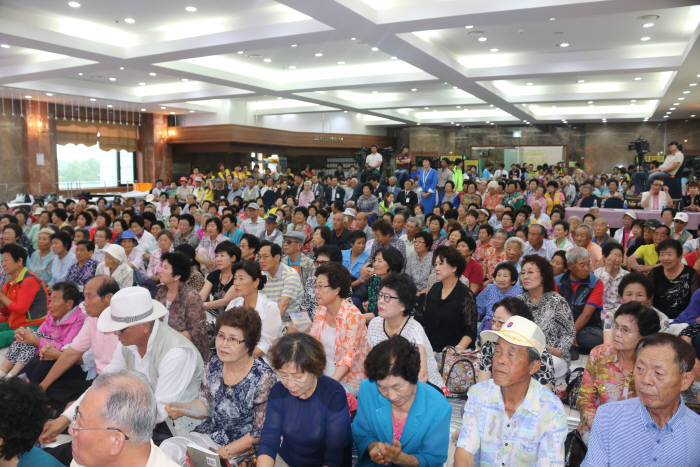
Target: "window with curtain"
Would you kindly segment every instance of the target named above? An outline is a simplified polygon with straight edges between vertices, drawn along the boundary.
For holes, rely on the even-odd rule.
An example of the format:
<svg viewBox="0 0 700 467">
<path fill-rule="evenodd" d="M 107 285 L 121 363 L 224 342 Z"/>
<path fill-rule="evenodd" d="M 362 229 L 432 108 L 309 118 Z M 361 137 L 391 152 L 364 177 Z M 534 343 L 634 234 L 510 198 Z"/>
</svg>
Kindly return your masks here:
<svg viewBox="0 0 700 467">
<path fill-rule="evenodd" d="M 59 189 L 81 189 L 118 186 L 133 183 L 135 176 L 135 153 L 124 150 L 102 150 L 99 143 L 91 146 L 86 146 L 82 144 L 57 144 L 57 154 Z"/>
</svg>

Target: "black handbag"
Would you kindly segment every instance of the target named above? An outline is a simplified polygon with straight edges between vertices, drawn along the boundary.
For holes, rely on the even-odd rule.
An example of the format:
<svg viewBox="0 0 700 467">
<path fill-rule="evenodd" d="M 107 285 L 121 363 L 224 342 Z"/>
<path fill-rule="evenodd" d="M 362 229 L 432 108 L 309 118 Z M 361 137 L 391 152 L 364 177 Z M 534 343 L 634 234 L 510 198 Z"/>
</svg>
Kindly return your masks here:
<svg viewBox="0 0 700 467">
<path fill-rule="evenodd" d="M 587 452 L 587 447 L 583 440 L 581 435 L 576 428 L 567 434 L 565 441 L 565 463 L 566 467 L 578 467 L 582 464 Z"/>
</svg>

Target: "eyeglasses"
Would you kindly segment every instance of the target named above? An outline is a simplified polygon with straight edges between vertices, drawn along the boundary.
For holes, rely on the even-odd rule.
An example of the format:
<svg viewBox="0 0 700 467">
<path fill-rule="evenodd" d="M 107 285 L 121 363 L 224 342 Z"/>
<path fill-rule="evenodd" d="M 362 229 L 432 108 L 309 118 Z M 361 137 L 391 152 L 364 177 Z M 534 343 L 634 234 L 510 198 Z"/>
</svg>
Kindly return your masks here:
<svg viewBox="0 0 700 467">
<path fill-rule="evenodd" d="M 130 438 L 121 429 L 114 427 L 78 427 L 78 419 L 80 415 L 79 408 L 76 408 L 76 411 L 72 421 L 71 420 L 70 428 L 74 431 L 116 431 L 122 434 L 127 442 Z"/>
<path fill-rule="evenodd" d="M 316 259 L 315 264 L 317 267 L 330 263 L 330 261 L 317 260 Z"/>
<path fill-rule="evenodd" d="M 233 336 L 226 336 L 221 333 L 216 334 L 216 339 L 225 343 L 233 345 L 234 343 L 238 344 L 242 344 L 247 341 L 244 339 L 239 339 Z"/>
<path fill-rule="evenodd" d="M 277 375 L 279 380 L 284 383 L 287 382 L 292 382 L 298 384 L 299 384 L 303 383 L 305 379 L 305 375 L 298 376 L 286 375 L 278 372 Z"/>
<path fill-rule="evenodd" d="M 378 298 L 386 302 L 390 302 L 393 298 L 393 300 L 398 300 L 399 298 L 400 297 L 390 295 L 385 293 L 381 293 L 380 291 L 377 296 Z"/>
<path fill-rule="evenodd" d="M 659 184 L 656 183 L 652 184 L 652 186 L 659 187 L 663 187 L 664 185 L 663 183 Z"/>
</svg>

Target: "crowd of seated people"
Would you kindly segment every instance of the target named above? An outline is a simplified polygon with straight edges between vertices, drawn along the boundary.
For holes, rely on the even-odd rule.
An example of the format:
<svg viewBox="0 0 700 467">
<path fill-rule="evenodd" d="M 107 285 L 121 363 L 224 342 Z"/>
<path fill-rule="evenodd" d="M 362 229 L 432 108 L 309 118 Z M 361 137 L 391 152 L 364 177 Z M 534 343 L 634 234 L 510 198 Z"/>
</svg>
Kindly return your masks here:
<svg viewBox="0 0 700 467">
<path fill-rule="evenodd" d="M 580 166 L 486 165 L 481 173 L 451 159 L 415 161 L 406 147 L 396 158 L 397 173 L 374 147 L 363 167 L 281 172 L 255 166 L 186 174 L 174 182 L 158 180 L 150 194 L 139 199 L 62 199 L 12 207 L 0 203 L 0 347 L 6 348 L 0 367 L 0 406 L 17 419 L 0 421 L 0 460 L 22 465 L 188 465 L 193 445 L 235 465 L 444 465 L 564 465 L 569 406 L 579 410 L 577 437 L 589 449 L 583 465 L 700 465 L 699 445 L 682 441 L 700 437 L 700 337 L 699 244 L 689 216 L 700 210 L 697 182 L 683 184 L 683 198 L 672 200 L 664 184 L 676 178 L 675 164 L 662 165 L 646 180 L 635 167 L 588 175 Z M 614 212 L 623 224 L 617 229 L 605 205 L 610 199 L 644 208 Z M 445 366 L 455 358 L 468 360 L 475 369 L 473 381 Z M 450 401 L 458 403 L 464 417 L 453 421 Z M 584 367 L 571 392 L 574 366 Z M 468 387 L 468 396 L 449 391 L 456 385 Z M 15 408 L 31 405 L 32 420 Z M 668 151 L 677 161 L 679 146 L 672 142 Z"/>
</svg>

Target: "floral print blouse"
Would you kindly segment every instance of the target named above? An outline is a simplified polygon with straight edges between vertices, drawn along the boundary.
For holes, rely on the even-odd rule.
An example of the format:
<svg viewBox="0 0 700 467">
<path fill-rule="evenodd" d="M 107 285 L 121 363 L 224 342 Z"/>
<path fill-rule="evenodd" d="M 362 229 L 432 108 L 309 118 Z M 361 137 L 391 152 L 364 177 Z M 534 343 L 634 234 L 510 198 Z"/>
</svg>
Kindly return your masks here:
<svg viewBox="0 0 700 467">
<path fill-rule="evenodd" d="M 618 293 L 618 287 L 623 277 L 629 273 L 629 272 L 621 268 L 615 277 L 613 277 L 605 270 L 605 266 L 594 270 L 594 275 L 603 282 L 604 289 L 603 302 L 603 308 L 601 311 L 601 320 L 606 323 L 606 319 L 610 318 L 610 321 L 613 321 L 612 316 L 622 303 L 621 298 Z"/>
<path fill-rule="evenodd" d="M 195 427 L 194 431 L 210 436 L 212 440 L 221 445 L 225 445 L 235 441 L 248 434 L 255 439 L 260 438 L 261 431 L 264 423 L 270 389 L 277 381 L 275 373 L 265 361 L 259 358 L 255 358 L 250 371 L 241 381 L 232 386 L 227 386 L 223 379 L 223 363 L 219 360 L 218 356 L 214 356 L 208 364 L 205 370 L 200 391 L 200 399 L 208 406 L 208 416 L 203 423 Z"/>
<path fill-rule="evenodd" d="M 563 359 L 569 360 L 569 352 L 574 340 L 576 332 L 574 325 L 573 317 L 568 304 L 562 296 L 555 292 L 545 292 L 537 303 L 533 303 L 528 292 L 525 292 L 517 298 L 521 298 L 532 313 L 536 323 L 545 335 L 547 345 L 561 351 Z"/>
</svg>

